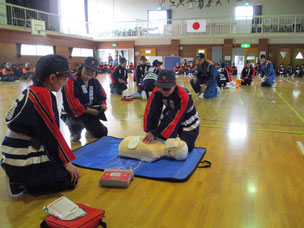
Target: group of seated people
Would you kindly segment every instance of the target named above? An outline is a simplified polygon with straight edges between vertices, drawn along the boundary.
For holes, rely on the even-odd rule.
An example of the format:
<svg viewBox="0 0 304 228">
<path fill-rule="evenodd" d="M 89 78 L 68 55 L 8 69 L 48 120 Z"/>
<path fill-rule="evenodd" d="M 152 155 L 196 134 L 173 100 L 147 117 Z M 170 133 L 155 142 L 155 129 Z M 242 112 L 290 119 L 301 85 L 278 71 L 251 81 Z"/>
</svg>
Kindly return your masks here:
<svg viewBox="0 0 304 228">
<path fill-rule="evenodd" d="M 193 61 L 189 62 L 189 63 L 188 65 L 186 60 L 184 60 L 184 63 L 180 65 L 179 63 L 176 63 L 176 66 L 174 68 L 175 73 L 178 75 L 193 75 L 197 72 L 198 68 L 197 64 L 194 64 Z"/>
<path fill-rule="evenodd" d="M 185 58 L 183 64 L 177 63 L 176 62 L 176 66 L 174 68 L 175 73 L 178 75 L 195 75 L 197 72 L 199 65 L 198 63 L 194 63 L 194 61 L 190 61 L 189 64 L 188 64 L 186 59 Z M 229 75 L 237 75 L 237 68 L 234 62 L 232 65 L 224 62 L 220 61 L 219 60 L 215 66 L 218 69 L 222 68 L 222 64 L 224 63 L 225 65 L 225 67 L 229 73 Z"/>
<path fill-rule="evenodd" d="M 281 63 L 277 70 L 277 75 L 281 77 L 285 76 L 288 77 L 294 77 L 292 76 L 299 77 L 303 77 L 304 75 L 304 64 L 300 65 L 302 66 L 296 65 L 298 66 L 294 67 L 290 64 L 286 65 L 288 66 L 286 67 L 282 64 Z"/>
<path fill-rule="evenodd" d="M 112 63 L 111 61 L 108 65 L 107 62 L 100 62 L 100 64 L 98 66 L 98 73 L 111 73 L 112 71 L 115 67 Z M 133 62 L 129 62 L 131 63 L 127 66 L 127 72 L 129 73 L 133 73 L 134 71 L 134 67 Z"/>
<path fill-rule="evenodd" d="M 0 81 L 15 81 L 21 79 L 21 78 L 26 80 L 35 72 L 35 68 L 30 68 L 30 63 L 27 63 L 27 62 L 24 64 L 14 65 L 10 62 L 7 62 L 1 65 L 0 74 Z"/>
</svg>

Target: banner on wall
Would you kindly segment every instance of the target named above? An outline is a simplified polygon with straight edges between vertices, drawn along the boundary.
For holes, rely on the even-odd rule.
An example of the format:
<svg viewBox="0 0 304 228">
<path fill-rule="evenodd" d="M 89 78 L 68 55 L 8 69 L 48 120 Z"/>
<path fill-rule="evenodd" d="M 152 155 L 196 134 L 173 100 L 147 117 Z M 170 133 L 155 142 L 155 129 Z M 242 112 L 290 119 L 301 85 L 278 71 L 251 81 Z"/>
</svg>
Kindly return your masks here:
<svg viewBox="0 0 304 228">
<path fill-rule="evenodd" d="M 206 20 L 187 20 L 187 32 L 189 33 L 202 32 L 206 32 Z"/>
</svg>

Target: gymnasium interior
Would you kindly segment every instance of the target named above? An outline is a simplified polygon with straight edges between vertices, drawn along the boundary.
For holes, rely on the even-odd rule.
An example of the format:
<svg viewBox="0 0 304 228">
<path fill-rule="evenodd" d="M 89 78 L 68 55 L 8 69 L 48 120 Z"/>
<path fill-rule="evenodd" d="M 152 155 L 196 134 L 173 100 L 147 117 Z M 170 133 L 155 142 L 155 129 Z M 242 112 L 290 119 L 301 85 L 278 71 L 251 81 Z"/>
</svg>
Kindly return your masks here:
<svg viewBox="0 0 304 228">
<path fill-rule="evenodd" d="M 107 95 L 107 121 L 101 121 L 107 127 L 109 139 L 123 139 L 129 136 L 145 136 L 143 123 L 147 100 L 121 98 L 136 95 L 135 68 L 139 64 L 141 56 L 145 56 L 150 65 L 156 60 L 162 62 L 161 69 L 173 70 L 176 64 L 196 63 L 199 52 L 216 65 L 225 63 L 228 69 L 234 63 L 237 69 L 230 79 L 229 86 L 220 88 L 220 94 L 214 98 L 206 99 L 197 95 L 189 82 L 196 75 L 185 71 L 176 73 L 177 84 L 188 89 L 200 119 L 199 134 L 195 142 L 195 148 L 206 148 L 198 162 L 209 161 L 212 166 L 200 169 L 201 164 L 195 164 L 187 178 L 182 180 L 143 177 L 136 174 L 145 161 L 129 168 L 135 169 L 135 175 L 127 188 L 101 187 L 100 180 L 105 171 L 90 167 L 78 167 L 81 176 L 75 189 L 35 196 L 27 193 L 15 198 L 8 194 L 5 171 L 0 168 L 0 227 L 38 227 L 50 215 L 41 209 L 63 196 L 75 203 L 79 203 L 105 211 L 103 221 L 110 227 L 123 228 L 127 227 L 240 228 L 304 228 L 304 174 L 301 170 L 304 163 L 304 79 L 304 0 L 127 0 L 0 0 L 0 69 L 4 68 L 6 63 L 10 62 L 17 78 L 13 81 L 0 80 L 0 139 L 3 140 L 8 129 L 5 116 L 18 96 L 32 83 L 31 76 L 23 79 L 21 71 L 26 62 L 32 70 L 40 57 L 50 54 L 58 54 L 67 58 L 71 72 L 75 72 L 88 56 L 99 60 L 99 72 L 97 78 Z M 271 62 L 277 75 L 275 79 L 276 87 L 261 87 L 262 78 L 257 70 L 249 87 L 240 85 L 242 70 L 247 63 L 256 67 L 262 54 Z M 128 87 L 121 95 L 111 94 L 110 88 L 112 68 L 108 71 L 109 56 L 126 58 L 128 69 Z M 77 158 L 79 152 L 98 140 L 83 129 L 80 141 L 72 140 L 67 125 L 60 119 L 60 131 Z M 102 157 L 107 145 L 97 148 L 99 156 L 88 154 L 92 162 Z M 279 75 L 279 65 L 292 67 L 293 71 Z M 62 108 L 62 92 L 57 92 L 56 96 L 59 113 Z M 154 166 L 154 172 L 160 172 L 158 166 Z"/>
</svg>

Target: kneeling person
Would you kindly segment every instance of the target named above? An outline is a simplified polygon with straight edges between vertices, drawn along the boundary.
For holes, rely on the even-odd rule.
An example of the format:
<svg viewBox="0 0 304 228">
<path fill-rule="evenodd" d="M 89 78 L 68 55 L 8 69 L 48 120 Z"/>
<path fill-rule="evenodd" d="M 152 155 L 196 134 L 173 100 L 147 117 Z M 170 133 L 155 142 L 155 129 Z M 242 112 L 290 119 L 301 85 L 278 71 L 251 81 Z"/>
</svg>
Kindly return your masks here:
<svg viewBox="0 0 304 228">
<path fill-rule="evenodd" d="M 265 55 L 261 55 L 259 60 L 260 60 L 261 67 L 260 72 L 261 77 L 263 80 L 262 84 L 261 82 L 261 87 L 276 87 L 276 83 L 275 81 L 276 75 L 272 62 L 271 62 L 267 60 Z"/>
<path fill-rule="evenodd" d="M 120 65 L 118 66 L 112 71 L 111 76 L 112 83 L 110 85 L 112 95 L 113 94 L 122 95 L 123 91 L 127 89 L 128 88 L 126 84 L 127 84 L 127 79 L 128 77 L 126 68 L 126 64 L 127 60 L 124 58 L 122 58 L 120 62 Z"/>
<path fill-rule="evenodd" d="M 69 72 L 68 61 L 63 56 L 57 55 L 47 55 L 39 59 L 36 65 L 36 72 L 33 78 L 33 84 L 24 90 L 7 113 L 6 117 L 6 121 L 8 128 L 6 135 L 3 141 L 1 150 L 3 157 L 0 163 L 7 175 L 9 193 L 14 197 L 20 196 L 25 190 L 32 194 L 40 194 L 54 192 L 66 189 L 74 188 L 80 176 L 79 170 L 70 162 L 76 158 L 65 140 L 59 128 L 59 116 L 57 108 L 56 96 L 51 91 L 58 92 L 64 85 L 68 77 L 72 77 Z"/>
<path fill-rule="evenodd" d="M 71 135 L 71 139 L 77 141 L 81 138 L 81 133 L 84 128 L 97 139 L 107 135 L 108 131 L 106 127 L 100 122 L 100 119 L 106 121 L 104 113 L 107 109 L 106 102 L 106 94 L 103 88 L 99 82 L 95 77 L 98 71 L 98 61 L 91 57 L 87 57 L 81 67 L 79 67 L 78 72 L 74 74 L 75 80 L 71 79 L 68 79 L 66 84 L 62 90 L 63 98 L 63 109 L 61 117 L 69 128 Z"/>
<path fill-rule="evenodd" d="M 152 93 L 155 87 L 155 82 L 157 81 L 158 75 L 161 70 L 161 68 L 162 62 L 157 61 L 159 60 L 154 60 L 153 62 L 153 66 L 149 68 L 143 80 L 142 86 L 144 91 L 142 92 L 142 96 L 144 100 L 147 100 L 149 97 L 150 93 Z"/>
<path fill-rule="evenodd" d="M 206 59 L 205 55 L 203 53 L 199 53 L 197 57 L 196 58 L 199 65 L 198 71 L 197 72 L 195 76 L 190 81 L 190 83 L 195 92 L 198 96 L 202 93 L 204 93 L 204 98 L 212 98 L 216 97 L 220 94 L 220 90 L 218 86 L 217 85 L 217 78 L 218 72 L 213 62 L 210 61 Z"/>
<path fill-rule="evenodd" d="M 176 84 L 175 72 L 168 70 L 161 70 L 156 83 L 157 88 L 155 88 L 149 99 L 145 109 L 144 120 L 144 130 L 146 134 L 142 142 L 149 144 L 157 137 L 166 140 L 169 138 L 176 138 L 178 135 L 181 140 L 186 142 L 189 151 L 192 151 L 197 137 L 199 133 L 199 125 L 200 121 L 190 93 L 184 88 Z M 163 111 L 163 104 L 166 108 Z"/>
<path fill-rule="evenodd" d="M 226 85 L 229 81 L 228 70 L 226 69 L 225 62 L 224 64 L 222 61 L 221 66 L 218 70 L 219 74 L 218 72 L 217 82 L 219 87 L 225 87 Z"/>
<path fill-rule="evenodd" d="M 255 74 L 255 70 L 254 68 L 248 60 L 246 63 L 246 64 L 241 73 L 241 81 L 242 79 L 241 85 L 247 85 L 251 86 L 252 85 L 252 81 Z"/>
</svg>

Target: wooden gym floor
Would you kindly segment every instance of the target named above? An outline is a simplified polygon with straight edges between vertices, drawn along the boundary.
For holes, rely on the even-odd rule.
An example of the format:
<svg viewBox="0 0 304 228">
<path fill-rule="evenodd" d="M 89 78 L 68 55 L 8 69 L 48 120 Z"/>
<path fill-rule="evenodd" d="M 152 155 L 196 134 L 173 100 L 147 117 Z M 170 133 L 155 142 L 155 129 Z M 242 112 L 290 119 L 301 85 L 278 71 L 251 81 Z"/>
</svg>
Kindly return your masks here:
<svg viewBox="0 0 304 228">
<path fill-rule="evenodd" d="M 201 120 L 200 133 L 195 146 L 208 148 L 205 158 L 213 163 L 210 169 L 197 169 L 189 181 L 182 183 L 171 183 L 135 178 L 127 189 L 106 189 L 98 186 L 98 181 L 103 172 L 80 168 L 81 176 L 77 189 L 58 194 L 36 197 L 26 194 L 14 200 L 8 196 L 5 181 L 5 174 L 1 168 L 0 175 L 0 227 L 39 227 L 40 222 L 48 215 L 40 209 L 57 198 L 63 195 L 75 202 L 79 202 L 105 210 L 108 227 L 176 227 L 255 228 L 304 227 L 304 198 L 303 194 L 304 184 L 304 152 L 299 149 L 297 142 L 304 142 L 304 79 L 277 79 L 277 88 L 261 88 L 259 79 L 255 78 L 253 86 L 230 90 L 222 90 L 222 95 L 216 99 L 205 100 L 192 96 Z M 119 96 L 110 96 L 109 91 L 109 75 L 98 76 L 108 94 L 107 126 L 110 136 L 123 137 L 130 135 L 143 135 L 142 118 L 146 102 L 141 100 L 121 101 Z M 19 94 L 30 82 L 21 81 L 12 83 L 0 82 L 0 138 L 3 139 L 6 129 L 4 115 Z M 72 143 L 73 150 L 91 140 L 84 132 L 80 143 Z M 189 77 L 179 76 L 178 83 L 187 87 L 194 94 L 189 84 Z M 68 128 L 61 122 L 61 128 L 68 142 L 70 142 Z M 129 85 L 128 94 L 136 93 L 132 81 Z"/>
</svg>

